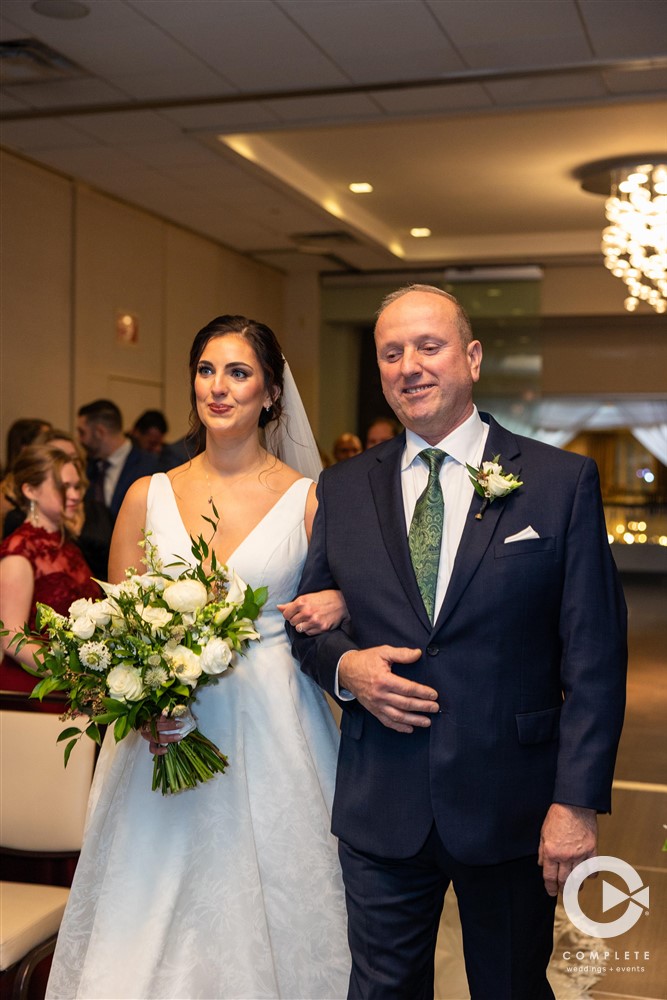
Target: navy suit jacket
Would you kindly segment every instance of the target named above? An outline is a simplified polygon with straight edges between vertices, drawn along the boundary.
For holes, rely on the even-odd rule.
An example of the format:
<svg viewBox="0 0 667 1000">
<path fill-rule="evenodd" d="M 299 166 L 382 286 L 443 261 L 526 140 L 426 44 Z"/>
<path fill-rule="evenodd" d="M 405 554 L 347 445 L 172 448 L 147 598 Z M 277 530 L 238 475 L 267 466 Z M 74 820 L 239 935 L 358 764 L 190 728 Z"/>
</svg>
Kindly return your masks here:
<svg viewBox="0 0 667 1000">
<path fill-rule="evenodd" d="M 113 518 L 117 517 L 119 511 L 126 493 L 133 482 L 142 477 L 151 475 L 159 471 L 158 461 L 156 456 L 133 445 L 122 468 L 111 499 L 109 509 Z M 91 480 L 94 476 L 94 459 L 88 462 L 88 474 Z"/>
<path fill-rule="evenodd" d="M 434 821 L 449 853 L 466 864 L 490 864 L 537 852 L 541 825 L 552 801 L 609 811 L 613 768 L 623 718 L 626 662 L 626 607 L 607 539 L 596 465 L 589 459 L 511 434 L 486 414 L 481 416 L 491 424 L 483 460 L 499 454 L 502 467 L 524 481 L 519 489 L 493 502 L 479 521 L 480 496 L 473 497 L 442 609 L 434 626 L 427 618 L 410 560 L 400 481 L 404 434 L 323 472 L 318 488 L 319 506 L 299 593 L 339 587 L 351 614 L 346 626 L 311 638 L 287 628 L 303 670 L 333 695 L 336 666 L 343 651 L 385 644 L 423 649 L 418 663 L 394 666 L 395 672 L 437 689 L 440 709 L 429 728 L 403 735 L 385 727 L 357 701 L 343 703 L 342 734 L 332 821 L 333 833 L 359 850 L 385 857 L 410 857 L 422 846 Z M 541 537 L 505 544 L 503 540 L 531 525 Z"/>
</svg>

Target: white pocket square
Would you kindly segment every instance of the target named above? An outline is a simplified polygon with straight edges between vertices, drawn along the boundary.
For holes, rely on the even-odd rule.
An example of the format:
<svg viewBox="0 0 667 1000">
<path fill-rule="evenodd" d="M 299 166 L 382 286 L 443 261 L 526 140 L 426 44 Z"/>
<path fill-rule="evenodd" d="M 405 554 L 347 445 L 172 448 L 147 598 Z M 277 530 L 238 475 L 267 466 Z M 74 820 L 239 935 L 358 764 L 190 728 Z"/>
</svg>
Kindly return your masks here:
<svg viewBox="0 0 667 1000">
<path fill-rule="evenodd" d="M 538 539 L 540 536 L 530 525 L 521 531 L 504 539 L 504 544 L 531 539 Z"/>
</svg>

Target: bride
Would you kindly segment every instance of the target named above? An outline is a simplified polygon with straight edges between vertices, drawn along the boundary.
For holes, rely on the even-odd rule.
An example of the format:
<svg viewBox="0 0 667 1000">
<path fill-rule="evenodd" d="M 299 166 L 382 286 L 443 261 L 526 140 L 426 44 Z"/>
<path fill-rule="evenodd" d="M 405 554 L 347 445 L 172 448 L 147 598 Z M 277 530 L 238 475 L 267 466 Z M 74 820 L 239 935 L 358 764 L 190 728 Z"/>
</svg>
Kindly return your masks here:
<svg viewBox="0 0 667 1000">
<path fill-rule="evenodd" d="M 345 997 L 349 972 L 345 906 L 335 841 L 329 831 L 337 750 L 337 730 L 323 695 L 292 659 L 278 604 L 291 600 L 300 578 L 316 504 L 314 484 L 262 446 L 260 428 L 266 424 L 269 447 L 280 454 L 290 449 L 303 470 L 302 458 L 317 454 L 309 427 L 309 447 L 304 446 L 304 430 L 286 419 L 285 395 L 293 384 L 274 334 L 268 327 L 235 315 L 214 319 L 196 335 L 189 358 L 194 431 L 205 437 L 205 450 L 187 464 L 133 484 L 115 525 L 110 561 L 110 579 L 117 583 L 139 560 L 143 529 L 149 532 L 165 565 L 190 553 L 190 536 L 212 533 L 201 517 L 220 513 L 212 545 L 217 556 L 254 588 L 267 585 L 270 594 L 257 623 L 262 638 L 214 685 L 201 691 L 194 710 L 201 728 L 230 759 L 227 772 L 194 789 L 166 797 L 151 790 L 152 757 L 140 734 L 132 733 L 118 745 L 107 735 L 94 780 L 85 841 L 60 932 L 47 993 L 49 998 L 285 998 L 291 1000 Z M 301 602 L 293 622 L 312 634 L 340 623 L 346 608 L 336 591 Z"/>
</svg>

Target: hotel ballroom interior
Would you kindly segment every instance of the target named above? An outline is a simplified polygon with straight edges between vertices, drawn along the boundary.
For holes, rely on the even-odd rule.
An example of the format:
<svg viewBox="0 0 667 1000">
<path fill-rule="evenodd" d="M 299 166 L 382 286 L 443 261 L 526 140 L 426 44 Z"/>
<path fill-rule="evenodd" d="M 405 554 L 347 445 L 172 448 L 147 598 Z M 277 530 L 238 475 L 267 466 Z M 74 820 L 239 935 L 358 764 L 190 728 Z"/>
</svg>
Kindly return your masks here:
<svg viewBox="0 0 667 1000">
<path fill-rule="evenodd" d="M 612 814 L 599 817 L 599 854 L 620 858 L 639 873 L 634 887 L 606 871 L 582 890 L 598 928 L 630 907 L 642 909 L 631 929 L 601 941 L 572 925 L 559 902 L 549 976 L 557 999 L 650 1000 L 667 997 L 667 495 L 667 4 L 660 0 L 165 0 L 3 0 L 0 10 L 2 241 L 1 442 L 14 420 L 36 417 L 74 434 L 78 407 L 100 397 L 117 402 L 127 430 L 145 409 L 163 410 L 172 442 L 187 432 L 189 408 L 187 357 L 193 336 L 211 317 L 226 313 L 253 316 L 275 329 L 296 379 L 318 443 L 326 458 L 343 431 L 363 437 L 372 420 L 389 413 L 381 392 L 373 342 L 374 315 L 384 294 L 410 282 L 436 285 L 459 298 L 485 351 L 475 403 L 513 431 L 594 458 L 600 473 L 609 543 L 623 582 L 629 613 L 628 702 L 615 773 Z M 2 985 L 9 998 L 23 957 L 56 931 L 63 906 L 40 923 L 40 886 L 69 884 L 86 808 L 80 803 L 71 855 L 46 859 L 31 850 L 60 851 L 48 841 L 63 778 L 61 747 L 8 727 L 8 718 L 35 716 L 21 700 L 2 692 L 3 753 L 22 739 L 23 788 L 32 788 L 47 756 L 55 758 L 49 796 L 33 787 L 26 843 L 4 836 L 18 806 L 2 765 L 3 880 L 37 886 L 26 908 L 2 886 Z M 440 1000 L 468 998 L 454 895 L 448 892 L 436 950 L 435 996 Z M 50 959 L 42 956 L 20 996 L 43 997 Z M 611 884 L 615 910 L 601 908 L 602 883 Z M 651 892 L 628 904 L 640 884 Z"/>
</svg>

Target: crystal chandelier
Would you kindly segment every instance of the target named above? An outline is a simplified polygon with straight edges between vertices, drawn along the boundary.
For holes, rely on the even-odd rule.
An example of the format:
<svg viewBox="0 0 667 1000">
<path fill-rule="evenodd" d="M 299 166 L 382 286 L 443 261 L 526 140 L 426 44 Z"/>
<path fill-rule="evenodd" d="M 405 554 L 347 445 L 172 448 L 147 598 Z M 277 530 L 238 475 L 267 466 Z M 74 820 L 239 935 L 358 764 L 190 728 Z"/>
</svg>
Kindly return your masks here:
<svg viewBox="0 0 667 1000">
<path fill-rule="evenodd" d="M 602 248 L 605 266 L 626 284 L 628 294 L 624 301 L 625 308 L 633 313 L 641 302 L 645 302 L 659 313 L 667 312 L 667 155 L 637 158 L 633 163 L 626 159 L 615 163 L 593 164 L 578 171 L 584 189 L 608 195 L 605 205 L 605 214 L 609 225 L 602 231 Z"/>
</svg>

